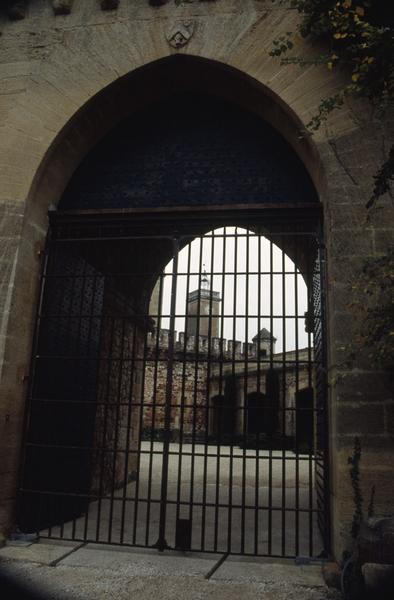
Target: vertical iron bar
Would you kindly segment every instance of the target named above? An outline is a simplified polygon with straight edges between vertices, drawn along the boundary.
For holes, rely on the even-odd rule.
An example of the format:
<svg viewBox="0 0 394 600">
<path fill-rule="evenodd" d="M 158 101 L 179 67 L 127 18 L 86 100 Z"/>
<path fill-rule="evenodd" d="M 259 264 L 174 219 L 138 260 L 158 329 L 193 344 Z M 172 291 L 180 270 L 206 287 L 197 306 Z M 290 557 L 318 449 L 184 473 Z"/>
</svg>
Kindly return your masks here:
<svg viewBox="0 0 394 600">
<path fill-rule="evenodd" d="M 160 515 L 159 526 L 159 537 L 155 546 L 161 551 L 168 547 L 165 535 L 166 527 L 167 498 L 168 490 L 169 448 L 170 450 L 171 422 L 171 407 L 172 401 L 174 354 L 175 336 L 176 300 L 178 269 L 179 238 L 173 238 L 173 263 L 171 295 L 168 359 L 166 389 L 166 402 L 165 406 L 163 456 L 161 483 Z"/>
<path fill-rule="evenodd" d="M 87 261 L 85 257 L 83 259 L 83 267 L 81 277 L 82 279 L 81 284 L 79 305 L 79 309 L 77 309 L 78 319 L 78 332 L 76 338 L 76 356 L 79 356 L 81 344 L 81 332 L 83 315 L 85 294 L 86 278 Z M 73 510 L 72 535 L 72 539 L 75 540 L 76 524 L 76 517 Z M 81 377 L 81 373 L 79 371 L 79 381 Z M 89 359 L 88 352 L 86 349 L 88 361 Z M 78 446 L 81 442 L 79 439 Z M 79 404 L 80 407 L 84 405 Z M 80 363 L 80 367 L 82 366 Z"/>
<path fill-rule="evenodd" d="M 73 302 L 75 291 L 76 281 L 78 277 L 76 269 L 78 264 L 74 263 L 72 272 L 71 276 L 70 295 L 70 299 L 68 309 L 68 313 L 65 309 L 65 315 L 66 326 L 68 331 L 72 331 L 72 324 Z M 59 320 L 62 321 L 63 315 L 59 313 L 59 309 L 60 308 L 56 307 L 56 313 L 55 322 L 58 326 Z M 63 538 L 64 536 L 64 528 L 65 524 L 63 514 L 62 519 L 60 526 L 60 537 Z M 59 501 L 59 505 L 63 505 L 69 501 L 71 501 L 71 497 L 68 497 L 66 502 L 64 498 L 60 496 L 57 500 Z M 59 278 L 59 275 L 53 275 L 54 279 Z M 57 357 L 56 361 L 59 361 L 59 357 Z M 58 251 L 59 246 L 57 246 L 57 255 Z M 69 398 L 66 402 L 70 402 Z M 66 444 L 63 448 L 67 448 Z"/>
<path fill-rule="evenodd" d="M 133 335 L 130 368 L 130 378 L 128 396 L 127 421 L 127 432 L 125 452 L 125 459 L 124 472 L 123 476 L 124 480 L 122 492 L 121 509 L 120 543 L 123 544 L 124 540 L 125 517 L 126 513 L 126 502 L 129 472 L 130 448 L 131 422 L 132 414 L 135 408 L 133 400 L 134 390 L 134 382 L 136 365 L 137 333 L 137 323 L 133 322 Z"/>
<path fill-rule="evenodd" d="M 261 329 L 261 306 L 262 300 L 261 287 L 262 283 L 261 274 L 262 271 L 261 256 L 262 249 L 261 244 L 261 236 L 259 233 L 258 238 L 258 261 L 257 268 L 258 274 L 257 279 L 258 291 L 257 300 L 258 304 L 257 317 L 257 339 L 256 358 L 257 364 L 256 368 L 257 374 L 257 393 L 261 394 L 261 359 L 259 351 L 259 336 Z M 258 555 L 258 539 L 259 517 L 259 491 L 260 469 L 260 432 L 258 427 L 256 438 L 255 474 L 256 485 L 255 483 L 255 520 L 254 543 L 255 554 Z"/>
<path fill-rule="evenodd" d="M 77 271 L 78 265 L 77 259 L 74 264 L 74 269 L 72 276 L 72 282 L 71 287 L 69 308 L 66 321 L 67 325 L 66 326 L 69 332 L 73 332 L 73 321 L 78 318 L 78 314 L 81 310 L 81 303 L 83 299 L 83 294 L 81 293 L 81 298 L 79 304 L 79 309 L 76 310 L 76 315 L 74 315 L 73 306 L 74 298 L 77 293 L 75 289 L 77 286 L 77 280 L 80 278 Z M 74 351 L 78 357 L 79 343 L 79 327 L 78 329 L 78 334 L 75 339 L 77 343 L 75 349 L 70 344 L 69 350 L 75 356 Z M 75 536 L 75 516 L 73 516 L 72 523 L 72 540 Z M 69 496 L 67 499 L 67 504 L 75 502 L 75 496 Z M 64 534 L 64 520 L 62 514 L 61 533 L 62 538 Z M 57 306 L 57 314 L 56 321 L 62 320 L 62 315 L 59 315 L 58 308 Z M 86 266 L 86 261 L 84 264 L 82 274 L 82 287 L 83 285 L 83 277 Z M 72 400 L 67 399 L 66 403 L 69 404 Z M 78 380 L 81 376 L 80 372 L 78 374 Z M 65 443 L 64 450 L 67 446 Z M 64 502 L 63 497 L 61 502 Z M 79 246 L 76 247 L 80 250 Z"/>
<path fill-rule="evenodd" d="M 287 362 L 286 359 L 286 276 L 286 256 L 283 249 L 285 245 L 285 236 L 281 237 L 281 253 L 282 261 L 281 265 L 282 271 L 282 395 L 282 481 L 282 516 L 281 520 L 282 538 L 281 552 L 284 557 L 286 554 L 286 462 L 287 458 L 286 431 L 287 412 L 286 399 Z"/>
<path fill-rule="evenodd" d="M 249 312 L 249 271 L 250 267 L 249 260 L 249 254 L 250 234 L 249 229 L 247 229 L 246 240 L 246 249 L 245 264 L 246 268 L 245 283 L 245 323 L 244 368 L 243 411 L 243 442 L 242 465 L 242 482 L 241 505 L 241 553 L 244 554 L 245 550 L 245 516 L 246 494 L 246 464 L 247 442 L 247 414 L 248 406 L 247 402 L 248 394 L 248 334 L 249 330 L 248 326 Z M 240 363 L 240 369 L 242 368 Z"/>
<path fill-rule="evenodd" d="M 92 290 L 92 296 L 90 305 L 89 318 L 88 341 L 88 348 L 90 351 L 90 347 L 92 335 L 92 323 L 95 317 L 95 305 L 97 282 L 99 276 L 96 271 L 93 277 Z M 94 392 L 96 397 L 90 401 L 96 406 L 94 408 L 96 413 L 97 407 L 97 390 L 99 366 L 99 344 L 96 350 L 97 353 L 95 359 L 96 367 Z M 87 501 L 85 517 L 84 530 L 83 539 L 86 541 L 88 537 L 88 528 L 91 494 L 91 488 L 90 486 Z M 94 448 L 91 448 L 90 468 L 90 472 L 93 472 L 94 466 Z"/>
<path fill-rule="evenodd" d="M 210 383 L 211 375 L 212 329 L 213 290 L 214 253 L 215 242 L 214 231 L 211 232 L 211 249 L 210 272 L 210 286 L 209 291 L 210 295 L 209 300 L 208 323 L 208 341 L 207 356 L 206 379 L 205 419 L 204 452 L 203 483 L 202 514 L 201 537 L 201 550 L 205 551 L 205 531 L 206 513 L 207 491 L 208 448 L 208 438 L 210 407 L 210 391 L 211 387 Z M 219 485 L 217 481 L 215 485 Z"/>
<path fill-rule="evenodd" d="M 296 404 L 299 394 L 299 346 L 298 323 L 298 270 L 297 266 L 298 262 L 298 238 L 294 237 L 295 242 L 294 265 L 294 275 L 295 317 L 295 360 L 296 364 L 295 377 L 295 394 Z M 298 437 L 296 436 L 296 484 L 295 513 L 296 519 L 295 542 L 295 555 L 299 556 L 299 508 L 300 510 L 299 501 L 299 452 Z M 297 425 L 298 412 L 297 403 L 295 408 L 296 417 L 295 421 Z"/>
<path fill-rule="evenodd" d="M 237 319 L 236 309 L 237 305 L 237 274 L 238 252 L 238 228 L 235 226 L 235 232 L 232 236 L 234 243 L 234 273 L 233 277 L 234 281 L 233 288 L 233 339 L 231 363 L 231 377 L 232 375 L 231 391 L 235 396 L 235 403 L 237 402 L 236 393 L 236 381 L 235 358 L 236 323 Z M 234 451 L 234 435 L 236 427 L 235 424 L 233 435 L 230 444 L 229 477 L 229 500 L 228 523 L 228 543 L 227 552 L 231 554 L 232 536 L 232 514 L 233 492 L 233 473 Z M 238 417 L 238 409 L 241 415 L 243 414 L 242 408 L 237 406 L 235 412 Z"/>
<path fill-rule="evenodd" d="M 142 445 L 142 431 L 143 421 L 144 401 L 146 378 L 146 371 L 148 348 L 148 339 L 147 319 L 145 319 L 143 334 L 143 339 L 142 362 L 138 363 L 141 365 L 140 375 L 141 379 L 141 385 L 139 403 L 138 435 L 137 454 L 136 484 L 134 499 L 133 537 L 133 544 L 136 544 L 138 520 L 140 486 L 140 480 Z"/>
<path fill-rule="evenodd" d="M 316 392 L 313 388 L 312 357 L 312 341 L 310 327 L 310 299 L 312 291 L 311 288 L 311 265 L 309 256 L 313 256 L 314 238 L 306 238 L 309 243 L 309 254 L 307 262 L 306 276 L 307 290 L 307 301 L 306 326 L 308 345 L 307 349 L 308 355 L 307 361 L 308 379 L 308 388 L 312 394 L 312 404 L 308 413 L 308 420 L 312 425 L 312 431 L 310 434 L 310 439 L 308 463 L 308 481 L 309 503 L 309 554 L 312 558 L 314 552 L 313 527 L 313 466 L 314 458 L 313 439 L 314 435 L 313 431 L 314 427 L 313 425 L 315 416 L 314 408 L 315 404 L 315 396 Z"/>
<path fill-rule="evenodd" d="M 112 528 L 114 504 L 115 487 L 117 482 L 116 479 L 116 467 L 118 455 L 118 442 L 119 430 L 120 408 L 122 390 L 123 367 L 124 355 L 125 321 L 124 314 L 120 319 L 121 323 L 121 341 L 119 353 L 119 365 L 117 371 L 118 382 L 117 389 L 115 428 L 113 444 L 112 478 L 111 484 L 109 521 L 108 532 L 108 542 L 111 543 L 112 539 Z M 127 310 L 127 306 L 124 306 L 124 300 L 122 297 L 122 311 Z"/>
<path fill-rule="evenodd" d="M 199 252 L 198 281 L 198 290 L 197 307 L 196 324 L 195 341 L 194 352 L 195 356 L 194 375 L 193 402 L 192 437 L 191 460 L 190 493 L 189 519 L 191 523 L 193 522 L 194 502 L 195 487 L 194 482 L 196 461 L 195 456 L 197 417 L 198 382 L 199 358 L 200 316 L 201 318 L 201 277 L 203 265 L 203 240 L 200 236 Z"/>
<path fill-rule="evenodd" d="M 180 508 L 182 500 L 181 494 L 182 486 L 183 447 L 185 410 L 185 400 L 188 405 L 188 395 L 186 392 L 186 384 L 188 377 L 187 344 L 187 329 L 188 307 L 188 300 L 190 289 L 191 252 L 191 242 L 187 246 L 187 263 L 186 286 L 185 311 L 184 318 L 184 335 L 182 353 L 182 377 L 180 403 L 180 419 L 179 442 L 178 469 L 177 481 L 176 520 L 177 524 L 180 517 Z M 187 407 L 186 414 L 189 409 Z"/>
<path fill-rule="evenodd" d="M 223 371 L 225 355 L 224 354 L 224 324 L 225 320 L 224 316 L 225 312 L 225 302 L 226 262 L 226 226 L 223 229 L 223 234 L 221 238 L 222 242 L 222 274 L 221 297 L 220 335 L 219 358 L 219 372 L 218 376 L 219 380 L 218 390 L 219 402 L 221 402 L 224 395 L 223 392 Z M 217 481 L 215 497 L 215 518 L 214 541 L 214 551 L 218 551 L 218 538 L 219 516 L 220 486 L 220 480 L 221 470 L 220 466 L 221 454 L 221 427 L 219 427 L 216 443 L 216 454 L 217 458 L 216 465 L 216 481 Z M 231 418 L 232 426 L 233 428 L 234 414 L 233 409 L 231 411 Z"/>
<path fill-rule="evenodd" d="M 272 452 L 272 446 L 273 442 L 271 433 L 269 436 L 269 446 L 268 453 L 269 457 L 268 476 L 268 554 L 272 554 L 272 491 L 273 475 Z M 269 368 L 273 370 L 273 302 L 274 298 L 273 287 L 274 283 L 273 272 L 273 247 L 272 236 L 269 237 L 270 257 L 270 319 L 269 362 Z M 272 414 L 272 410 L 270 410 L 271 416 Z"/>
<path fill-rule="evenodd" d="M 323 468 L 324 488 L 324 540 L 325 546 L 324 550 L 327 555 L 330 550 L 331 542 L 330 511 L 329 466 L 329 452 L 328 443 L 329 433 L 328 429 L 327 384 L 327 375 L 325 367 L 327 364 L 326 322 L 326 298 L 325 293 L 327 277 L 325 247 L 322 241 L 323 233 L 320 226 L 319 231 L 319 247 L 318 251 L 319 267 L 319 287 L 318 291 L 320 302 L 320 316 L 319 314 L 321 333 L 321 353 L 319 369 L 321 382 L 321 409 L 323 421 L 322 427 L 324 437 L 323 442 L 323 448 L 324 464 Z"/>
<path fill-rule="evenodd" d="M 108 320 L 110 324 L 110 331 L 108 349 L 108 356 L 104 355 L 103 359 L 107 367 L 106 386 L 107 397 L 104 403 L 104 424 L 103 428 L 101 453 L 100 470 L 98 490 L 99 490 L 96 530 L 96 541 L 99 542 L 101 522 L 101 509 L 103 493 L 103 484 L 106 443 L 107 431 L 108 409 L 108 393 L 110 386 L 111 371 L 112 367 L 111 358 L 110 359 L 113 338 L 114 320 L 109 314 L 107 315 L 103 312 L 103 322 Z M 100 344 L 103 342 L 102 338 L 103 328 L 100 337 Z M 105 304 L 105 288 L 104 289 L 104 310 L 106 309 Z M 104 333 L 106 336 L 106 328 L 105 326 Z M 107 286 L 107 280 L 104 285 Z"/>
<path fill-rule="evenodd" d="M 160 371 L 163 367 L 160 355 L 160 336 L 162 317 L 163 292 L 165 275 L 161 274 L 159 278 L 159 289 L 158 310 L 156 328 L 155 350 L 152 359 L 154 361 L 153 378 L 153 387 L 151 403 L 152 404 L 151 423 L 149 446 L 148 486 L 147 491 L 146 535 L 145 536 L 145 544 L 149 546 L 150 522 L 150 515 L 151 511 L 153 463 L 155 458 L 154 451 L 155 426 L 156 418 L 158 380 L 160 376 Z"/>
</svg>

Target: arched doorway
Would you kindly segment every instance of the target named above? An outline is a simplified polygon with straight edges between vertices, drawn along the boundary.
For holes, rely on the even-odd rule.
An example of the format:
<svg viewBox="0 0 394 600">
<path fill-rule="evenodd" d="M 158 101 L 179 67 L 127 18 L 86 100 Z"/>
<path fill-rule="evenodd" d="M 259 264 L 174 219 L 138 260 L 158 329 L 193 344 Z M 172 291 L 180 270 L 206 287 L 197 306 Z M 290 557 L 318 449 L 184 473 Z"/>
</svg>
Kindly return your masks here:
<svg viewBox="0 0 394 600">
<path fill-rule="evenodd" d="M 296 393 L 296 445 L 299 451 L 307 453 L 308 452 L 313 452 L 314 444 L 313 440 L 314 436 L 314 420 L 313 416 L 314 402 L 314 391 L 312 387 L 299 389 Z"/>
<path fill-rule="evenodd" d="M 217 395 L 211 398 L 212 412 L 212 418 L 211 435 L 217 440 L 223 443 L 227 441 L 231 441 L 233 434 L 234 425 L 233 421 L 234 417 L 234 408 L 231 399 L 226 398 L 224 395 Z"/>
<path fill-rule="evenodd" d="M 260 434 L 264 433 L 266 429 L 265 416 L 265 394 L 258 392 L 253 392 L 247 395 L 247 426 L 248 434 Z"/>
<path fill-rule="evenodd" d="M 51 536 L 135 545 L 267 555 L 315 554 L 323 549 L 317 526 L 318 517 L 325 512 L 314 491 L 314 470 L 318 463 L 312 454 L 302 463 L 298 451 L 292 459 L 284 446 L 277 457 L 272 434 L 284 436 L 285 426 L 268 430 L 267 454 L 260 455 L 259 443 L 251 454 L 243 442 L 246 435 L 261 433 L 246 426 L 245 403 L 233 400 L 246 394 L 253 378 L 259 392 L 262 371 L 281 367 L 283 399 L 289 370 L 293 370 L 297 391 L 302 364 L 312 379 L 312 327 L 306 331 L 306 348 L 300 347 L 305 311 L 312 313 L 316 327 L 321 326 L 320 302 L 319 209 L 314 188 L 300 160 L 276 132 L 252 114 L 214 98 L 182 94 L 132 116 L 106 138 L 87 156 L 65 190 L 58 210 L 51 215 L 51 230 L 38 320 L 20 520 L 21 528 L 44 530 Z M 215 292 L 209 288 L 188 289 L 191 277 L 203 275 L 202 252 L 194 266 L 181 267 L 181 251 L 198 237 L 203 245 L 208 234 L 212 246 L 222 244 L 221 261 L 232 260 L 232 290 L 232 312 L 214 312 Z M 220 443 L 212 453 L 209 442 L 209 384 L 216 377 L 219 397 L 230 398 L 235 416 L 228 452 L 222 455 Z M 186 284 L 188 302 L 183 315 L 189 323 L 181 340 L 176 335 L 177 291 Z M 213 336 L 213 318 L 220 315 L 223 322 L 231 319 L 233 332 L 224 346 L 224 334 Z M 263 340 L 263 322 L 282 331 L 281 350 Z M 286 471 L 293 472 L 295 500 L 286 499 Z M 225 288 L 225 269 L 216 266 L 213 249 L 208 270 L 213 277 L 218 267 Z M 293 408 L 283 400 L 280 417 L 283 424 Z M 162 302 L 165 279 L 171 281 L 166 310 Z M 246 486 L 245 473 L 255 464 L 253 486 Z M 253 321 L 258 345 L 254 350 L 249 334 Z M 306 287 L 304 311 L 299 296 L 302 281 Z M 274 482 L 282 473 L 281 494 L 276 495 Z M 158 295 L 155 315 L 150 308 L 155 288 Z M 261 258 L 262 239 L 267 242 L 266 263 Z M 290 522 L 294 530 L 294 541 L 285 537 Z M 223 468 L 230 472 L 224 486 L 220 484 Z M 173 403 L 179 381 L 181 403 Z M 256 285 L 254 298 L 248 285 L 254 277 Z M 258 248 L 257 257 L 252 270 L 250 256 Z M 303 493 L 301 478 L 308 484 L 308 494 Z M 237 338 L 240 322 L 245 338 Z M 268 484 L 264 484 L 264 469 L 268 470 Z M 172 265 L 169 273 L 163 269 L 170 260 Z M 244 307 L 238 305 L 242 288 Z M 169 327 L 158 325 L 166 317 Z M 190 481 L 184 479 L 185 464 Z M 195 483 L 199 470 L 201 486 Z M 285 290 L 291 286 L 290 300 Z"/>
</svg>

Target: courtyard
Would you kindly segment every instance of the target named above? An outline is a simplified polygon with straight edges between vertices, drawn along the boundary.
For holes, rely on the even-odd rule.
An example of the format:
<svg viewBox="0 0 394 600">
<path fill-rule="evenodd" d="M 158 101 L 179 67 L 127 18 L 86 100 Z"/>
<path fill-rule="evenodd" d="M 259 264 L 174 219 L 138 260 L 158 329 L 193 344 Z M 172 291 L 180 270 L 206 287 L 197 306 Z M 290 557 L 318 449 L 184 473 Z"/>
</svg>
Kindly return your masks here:
<svg viewBox="0 0 394 600">
<path fill-rule="evenodd" d="M 293 451 L 244 450 L 239 447 L 196 444 L 182 444 L 170 443 L 169 455 L 165 537 L 169 547 L 176 548 L 177 519 L 191 520 L 191 548 L 198 551 L 258 555 L 289 556 L 318 556 L 324 550 L 318 527 L 316 495 L 314 489 L 315 470 L 314 458 L 310 455 L 296 455 Z M 163 443 L 142 441 L 138 479 L 90 504 L 87 512 L 77 519 L 41 532 L 44 537 L 47 532 L 51 537 L 140 546 L 152 546 L 158 541 L 162 485 Z"/>
</svg>

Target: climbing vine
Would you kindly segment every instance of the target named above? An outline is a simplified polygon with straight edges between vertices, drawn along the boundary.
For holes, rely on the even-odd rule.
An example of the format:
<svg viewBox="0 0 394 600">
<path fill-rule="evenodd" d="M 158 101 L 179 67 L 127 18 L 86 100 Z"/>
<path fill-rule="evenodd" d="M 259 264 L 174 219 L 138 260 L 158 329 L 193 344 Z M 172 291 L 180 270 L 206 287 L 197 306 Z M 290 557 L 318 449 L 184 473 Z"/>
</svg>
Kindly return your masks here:
<svg viewBox="0 0 394 600">
<path fill-rule="evenodd" d="M 342 106 L 348 96 L 365 98 L 372 104 L 376 117 L 381 119 L 394 109 L 394 24 L 391 3 L 383 0 L 279 0 L 300 13 L 301 18 L 297 31 L 284 33 L 276 39 L 270 52 L 271 56 L 280 57 L 283 64 L 293 63 L 302 66 L 313 64 L 324 64 L 329 71 L 340 70 L 345 76 L 345 84 L 336 94 L 323 98 L 306 128 L 309 135 L 317 130 L 333 111 Z M 368 352 L 369 360 L 378 367 L 394 372 L 394 300 L 392 292 L 394 288 L 394 251 L 390 250 L 387 254 L 365 262 L 360 276 L 350 291 L 355 299 L 349 303 L 348 307 L 361 326 L 348 348 L 348 355 L 351 363 L 356 359 L 360 350 Z M 394 177 L 394 145 L 390 146 L 380 167 L 374 176 L 373 191 L 366 205 L 370 212 L 377 209 L 377 200 L 386 193 L 390 193 Z M 306 60 L 301 56 L 290 56 L 294 46 L 294 39 L 297 34 L 308 40 L 322 42 L 326 50 L 313 60 Z"/>
<path fill-rule="evenodd" d="M 345 85 L 339 92 L 322 100 L 315 114 L 307 125 L 307 129 L 310 133 L 318 129 L 332 111 L 342 106 L 347 96 L 355 96 L 367 98 L 375 108 L 375 116 L 382 118 L 394 105 L 394 21 L 387 0 L 280 0 L 282 4 L 286 4 L 300 13 L 301 19 L 297 32 L 286 32 L 274 40 L 270 55 L 280 57 L 284 64 L 294 63 L 303 66 L 309 64 L 324 64 L 329 71 L 340 69 L 347 74 Z M 390 190 L 394 177 L 394 144 L 387 153 L 385 160 L 374 177 L 374 188 L 367 206 L 372 207 L 378 198 Z M 287 55 L 294 47 L 294 38 L 297 33 L 312 41 L 318 39 L 325 43 L 326 51 L 313 60 L 306 60 L 299 56 Z"/>
</svg>

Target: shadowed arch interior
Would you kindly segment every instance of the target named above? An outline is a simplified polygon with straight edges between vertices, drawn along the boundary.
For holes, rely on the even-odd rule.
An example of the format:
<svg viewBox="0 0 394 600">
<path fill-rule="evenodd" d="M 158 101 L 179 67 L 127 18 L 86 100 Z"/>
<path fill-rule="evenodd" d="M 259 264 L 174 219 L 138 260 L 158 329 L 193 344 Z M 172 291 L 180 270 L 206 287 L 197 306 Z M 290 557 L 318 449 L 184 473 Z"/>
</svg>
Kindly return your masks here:
<svg viewBox="0 0 394 600">
<path fill-rule="evenodd" d="M 306 169 L 294 151 L 278 132 L 256 115 L 235 105 L 215 97 L 189 92 L 183 92 L 138 111 L 115 127 L 88 155 L 73 175 L 59 205 L 59 210 L 82 209 L 109 209 L 130 208 L 216 206 L 222 205 L 304 203 L 317 202 L 317 195 Z"/>
<path fill-rule="evenodd" d="M 179 93 L 209 94 L 249 111 L 271 125 L 281 134 L 304 164 L 320 194 L 325 188 L 324 175 L 316 147 L 311 137 L 301 135 L 304 125 L 294 111 L 266 86 L 245 72 L 220 62 L 192 55 L 172 55 L 144 65 L 110 83 L 86 101 L 62 127 L 49 147 L 34 178 L 29 194 L 32 203 L 28 205 L 29 219 L 37 220 L 44 225 L 47 208 L 58 206 L 62 195 L 76 169 L 96 144 L 118 124 L 152 103 L 169 100 Z"/>
</svg>

